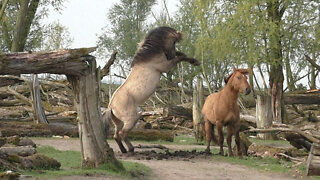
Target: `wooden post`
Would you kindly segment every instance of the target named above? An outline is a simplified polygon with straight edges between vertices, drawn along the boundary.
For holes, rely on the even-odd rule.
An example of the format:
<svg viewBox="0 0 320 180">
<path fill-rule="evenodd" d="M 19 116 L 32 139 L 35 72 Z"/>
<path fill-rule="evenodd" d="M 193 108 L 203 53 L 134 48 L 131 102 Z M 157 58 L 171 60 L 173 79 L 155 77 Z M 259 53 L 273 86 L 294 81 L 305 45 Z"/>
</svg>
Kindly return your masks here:
<svg viewBox="0 0 320 180">
<path fill-rule="evenodd" d="M 320 176 L 320 144 L 316 143 L 313 143 L 310 151 L 309 154 L 307 161 L 307 175 L 310 176 Z"/>
<path fill-rule="evenodd" d="M 115 158 L 113 150 L 109 146 L 106 140 L 106 134 L 102 120 L 100 108 L 100 100 L 99 96 L 100 82 L 100 78 L 97 72 L 95 59 L 91 55 L 87 60 L 89 66 L 82 76 L 67 76 L 69 81 L 72 85 L 74 91 L 75 103 L 77 109 L 79 121 L 78 124 L 79 130 L 79 134 L 82 156 L 82 167 L 96 167 L 103 163 L 110 162 L 119 166 L 122 166 Z"/>
<path fill-rule="evenodd" d="M 196 85 L 193 91 L 193 122 L 194 130 L 197 141 L 203 141 L 205 135 L 204 132 L 204 124 L 203 119 L 201 115 L 201 111 L 204 100 L 203 95 L 203 89 L 202 78 L 199 76 L 198 75 L 197 82 L 197 87 Z"/>
<path fill-rule="evenodd" d="M 199 135 L 200 121 L 200 111 L 198 101 L 198 94 L 197 87 L 194 87 L 193 92 L 193 114 L 192 112 L 193 118 L 193 127 L 195 135 L 196 140 L 198 141 L 200 137 Z"/>
<path fill-rule="evenodd" d="M 256 110 L 256 118 L 257 128 L 262 129 L 266 129 L 271 127 L 272 125 L 272 119 L 273 121 L 272 114 L 271 103 L 271 99 L 270 95 L 264 94 L 259 94 L 261 95 L 257 95 Z M 273 135 L 270 133 L 259 133 L 256 135 L 260 138 L 265 139 L 273 139 Z"/>
</svg>

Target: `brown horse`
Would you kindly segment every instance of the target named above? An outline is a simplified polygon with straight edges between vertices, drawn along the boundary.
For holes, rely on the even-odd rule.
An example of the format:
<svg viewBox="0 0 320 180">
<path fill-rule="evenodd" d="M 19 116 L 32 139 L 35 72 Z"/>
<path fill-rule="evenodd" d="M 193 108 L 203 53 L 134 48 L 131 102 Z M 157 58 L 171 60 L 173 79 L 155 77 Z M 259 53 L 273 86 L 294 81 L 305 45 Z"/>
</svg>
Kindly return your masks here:
<svg viewBox="0 0 320 180">
<path fill-rule="evenodd" d="M 249 94 L 251 90 L 250 86 L 247 81 L 247 77 L 245 75 L 249 73 L 249 69 L 237 69 L 233 68 L 233 72 L 225 81 L 226 85 L 220 92 L 211 94 L 207 97 L 202 109 L 202 113 L 205 121 L 205 128 L 207 144 L 206 152 L 210 153 L 210 140 L 216 141 L 214 133 L 214 126 L 216 126 L 218 131 L 220 150 L 220 154 L 224 156 L 223 147 L 223 143 L 224 139 L 222 130 L 223 126 L 227 126 L 227 133 L 228 155 L 233 156 L 231 145 L 231 141 L 233 133 L 235 136 L 235 141 L 237 146 L 238 152 L 238 156 L 241 157 L 242 155 L 240 149 L 240 136 L 239 138 L 240 121 L 239 123 L 240 117 L 239 108 L 237 102 L 238 94 L 241 93 Z"/>
<path fill-rule="evenodd" d="M 106 124 L 112 119 L 115 126 L 115 132 L 114 137 L 122 153 L 126 153 L 127 151 L 123 145 L 122 140 L 125 142 L 128 148 L 129 152 L 133 152 L 134 148 L 128 138 L 128 134 L 135 125 L 141 116 L 139 108 L 139 105 L 143 104 L 155 91 L 160 81 L 161 74 L 167 72 L 179 62 L 186 61 L 194 65 L 199 65 L 200 63 L 196 59 L 188 58 L 181 52 L 177 52 L 175 48 L 175 43 L 180 41 L 182 38 L 182 34 L 174 29 L 169 27 L 160 27 L 151 31 L 139 45 L 140 46 L 136 52 L 132 64 L 131 72 L 123 84 L 116 90 L 111 99 L 108 108 L 104 113 L 103 118 Z"/>
</svg>

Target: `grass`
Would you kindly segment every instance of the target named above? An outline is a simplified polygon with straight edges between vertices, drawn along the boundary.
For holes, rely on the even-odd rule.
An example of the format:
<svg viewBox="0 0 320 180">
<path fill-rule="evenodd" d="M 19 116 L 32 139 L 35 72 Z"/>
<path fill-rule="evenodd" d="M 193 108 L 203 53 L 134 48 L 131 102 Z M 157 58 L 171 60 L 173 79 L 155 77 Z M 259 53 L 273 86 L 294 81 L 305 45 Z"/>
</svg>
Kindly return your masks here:
<svg viewBox="0 0 320 180">
<path fill-rule="evenodd" d="M 143 164 L 124 161 L 121 161 L 125 169 L 125 170 L 120 169 L 116 167 L 111 163 L 102 165 L 97 168 L 91 169 L 81 168 L 81 153 L 76 151 L 60 151 L 48 146 L 43 146 L 37 148 L 38 153 L 40 153 L 55 159 L 61 163 L 61 170 L 43 170 L 27 171 L 23 172 L 23 174 L 32 176 L 38 178 L 50 178 L 62 176 L 81 175 L 87 175 L 102 174 L 115 176 L 128 179 L 135 178 L 144 175 L 148 175 L 151 170 Z"/>
</svg>

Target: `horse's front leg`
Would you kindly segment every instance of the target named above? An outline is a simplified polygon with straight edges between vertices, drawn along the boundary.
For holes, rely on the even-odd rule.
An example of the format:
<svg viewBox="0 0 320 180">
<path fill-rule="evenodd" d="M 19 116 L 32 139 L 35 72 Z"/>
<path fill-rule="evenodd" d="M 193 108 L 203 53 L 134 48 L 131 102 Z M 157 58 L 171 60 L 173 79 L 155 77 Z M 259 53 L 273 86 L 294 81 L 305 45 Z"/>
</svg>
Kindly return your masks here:
<svg viewBox="0 0 320 180">
<path fill-rule="evenodd" d="M 232 140 L 232 136 L 234 131 L 234 127 L 232 125 L 228 125 L 227 134 L 227 138 L 228 152 L 229 157 L 232 157 L 233 155 L 231 144 Z"/>
<path fill-rule="evenodd" d="M 237 147 L 237 151 L 239 159 L 240 158 L 242 158 L 242 154 L 240 140 L 239 132 L 240 130 L 240 123 L 237 123 L 235 126 L 235 140 Z"/>
<path fill-rule="evenodd" d="M 216 124 L 216 125 L 219 137 L 220 152 L 218 153 L 223 156 L 224 156 L 223 145 L 224 138 L 223 133 L 223 127 L 222 122 L 221 124 L 218 120 Z"/>
<path fill-rule="evenodd" d="M 180 62 L 184 61 L 187 62 L 188 62 L 193 65 L 198 66 L 201 64 L 199 61 L 193 58 L 189 58 L 183 53 L 179 51 L 177 51 L 176 54 L 177 63 Z"/>
</svg>

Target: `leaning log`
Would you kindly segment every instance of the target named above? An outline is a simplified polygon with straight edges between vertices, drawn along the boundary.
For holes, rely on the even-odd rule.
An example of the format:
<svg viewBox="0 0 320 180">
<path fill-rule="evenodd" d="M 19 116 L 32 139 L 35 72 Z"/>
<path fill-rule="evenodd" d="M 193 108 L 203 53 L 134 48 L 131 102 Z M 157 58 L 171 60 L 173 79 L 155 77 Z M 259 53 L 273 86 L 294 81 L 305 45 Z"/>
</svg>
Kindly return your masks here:
<svg viewBox="0 0 320 180">
<path fill-rule="evenodd" d="M 311 148 L 307 161 L 307 175 L 310 176 L 320 176 L 320 144 L 316 143 L 314 143 Z"/>
</svg>

